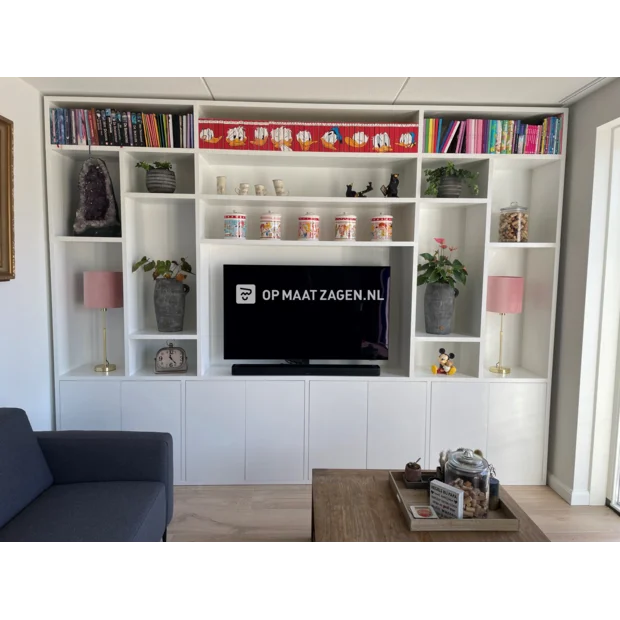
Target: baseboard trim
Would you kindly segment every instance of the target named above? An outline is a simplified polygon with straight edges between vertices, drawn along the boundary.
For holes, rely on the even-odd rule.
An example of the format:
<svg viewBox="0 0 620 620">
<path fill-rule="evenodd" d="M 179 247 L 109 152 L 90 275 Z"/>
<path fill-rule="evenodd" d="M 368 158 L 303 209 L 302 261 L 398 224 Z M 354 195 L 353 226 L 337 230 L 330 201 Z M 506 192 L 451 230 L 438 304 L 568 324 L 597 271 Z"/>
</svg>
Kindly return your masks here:
<svg viewBox="0 0 620 620">
<path fill-rule="evenodd" d="M 547 477 L 548 486 L 552 489 L 563 499 L 569 504 L 573 506 L 584 505 L 590 505 L 589 491 L 575 491 L 566 485 L 550 472 L 548 472 Z"/>
</svg>

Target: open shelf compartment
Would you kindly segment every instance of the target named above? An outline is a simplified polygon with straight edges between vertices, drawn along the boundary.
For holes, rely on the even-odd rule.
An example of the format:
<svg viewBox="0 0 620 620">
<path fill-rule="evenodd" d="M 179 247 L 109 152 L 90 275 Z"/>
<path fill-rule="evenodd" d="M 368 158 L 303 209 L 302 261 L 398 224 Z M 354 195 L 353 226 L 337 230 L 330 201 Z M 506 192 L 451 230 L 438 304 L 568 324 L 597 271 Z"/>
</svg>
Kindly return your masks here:
<svg viewBox="0 0 620 620">
<path fill-rule="evenodd" d="M 524 278 L 523 310 L 521 314 L 507 314 L 504 318 L 503 365 L 513 368 L 512 374 L 504 376 L 491 373 L 488 369 L 497 363 L 499 354 L 500 315 L 486 312 L 485 326 L 483 374 L 485 378 L 503 378 L 507 379 L 530 378 L 547 379 L 549 363 L 552 331 L 553 287 L 555 264 L 555 250 L 550 248 L 519 250 L 515 248 L 491 248 L 489 259 L 489 276 L 519 276 Z"/>
</svg>

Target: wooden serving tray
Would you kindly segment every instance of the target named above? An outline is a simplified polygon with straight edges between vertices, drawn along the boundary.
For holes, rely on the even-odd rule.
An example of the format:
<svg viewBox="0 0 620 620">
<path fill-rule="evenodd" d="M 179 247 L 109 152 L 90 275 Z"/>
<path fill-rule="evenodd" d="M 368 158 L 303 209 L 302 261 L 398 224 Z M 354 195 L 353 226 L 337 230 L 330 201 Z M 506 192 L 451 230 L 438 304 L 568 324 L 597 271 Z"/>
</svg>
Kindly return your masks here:
<svg viewBox="0 0 620 620">
<path fill-rule="evenodd" d="M 402 513 L 411 531 L 519 531 L 519 520 L 501 500 L 498 511 L 489 511 L 487 519 L 418 519 L 414 518 L 409 508 L 413 505 L 431 505 L 428 490 L 408 489 L 405 485 L 402 471 L 389 471 L 389 484 L 395 495 Z"/>
</svg>

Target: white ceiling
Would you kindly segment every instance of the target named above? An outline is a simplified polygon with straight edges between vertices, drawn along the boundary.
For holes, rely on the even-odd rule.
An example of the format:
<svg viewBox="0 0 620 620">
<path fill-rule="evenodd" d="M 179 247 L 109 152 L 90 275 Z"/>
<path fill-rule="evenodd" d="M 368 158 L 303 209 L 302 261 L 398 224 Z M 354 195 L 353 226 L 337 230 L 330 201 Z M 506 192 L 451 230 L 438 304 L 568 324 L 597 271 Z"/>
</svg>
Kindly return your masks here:
<svg viewBox="0 0 620 620">
<path fill-rule="evenodd" d="M 297 102 L 410 104 L 428 103 L 433 104 L 546 105 L 570 104 L 615 78 L 571 77 L 526 77 L 520 78 L 498 77 L 489 78 L 369 77 L 318 78 L 194 77 L 127 77 L 94 78 L 90 77 L 36 77 L 23 79 L 46 95 L 71 95 L 112 97 L 190 98 L 225 100 Z"/>
</svg>

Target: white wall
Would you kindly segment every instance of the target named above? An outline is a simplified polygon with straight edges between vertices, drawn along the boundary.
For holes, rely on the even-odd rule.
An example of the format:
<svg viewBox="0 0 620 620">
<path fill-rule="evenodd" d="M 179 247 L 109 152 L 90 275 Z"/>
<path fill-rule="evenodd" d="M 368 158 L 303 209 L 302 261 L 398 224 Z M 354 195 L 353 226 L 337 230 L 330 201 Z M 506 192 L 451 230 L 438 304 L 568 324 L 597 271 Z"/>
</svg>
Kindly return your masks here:
<svg viewBox="0 0 620 620">
<path fill-rule="evenodd" d="M 620 81 L 618 79 L 573 105 L 570 109 L 562 236 L 554 361 L 548 471 L 561 484 L 571 491 L 576 503 L 587 503 L 594 396 L 591 381 L 584 381 L 584 376 L 596 360 L 596 344 L 589 333 L 584 333 L 584 316 L 589 248 L 596 128 L 620 116 Z"/>
<path fill-rule="evenodd" d="M 39 92 L 19 78 L 0 78 L 0 114 L 14 122 L 14 191 L 16 278 L 8 282 L 0 282 L 0 407 L 13 406 L 25 409 L 35 430 L 50 430 L 53 424 L 51 334 L 49 302 L 47 228 L 44 186 L 44 166 L 42 136 L 42 98 Z"/>
</svg>

